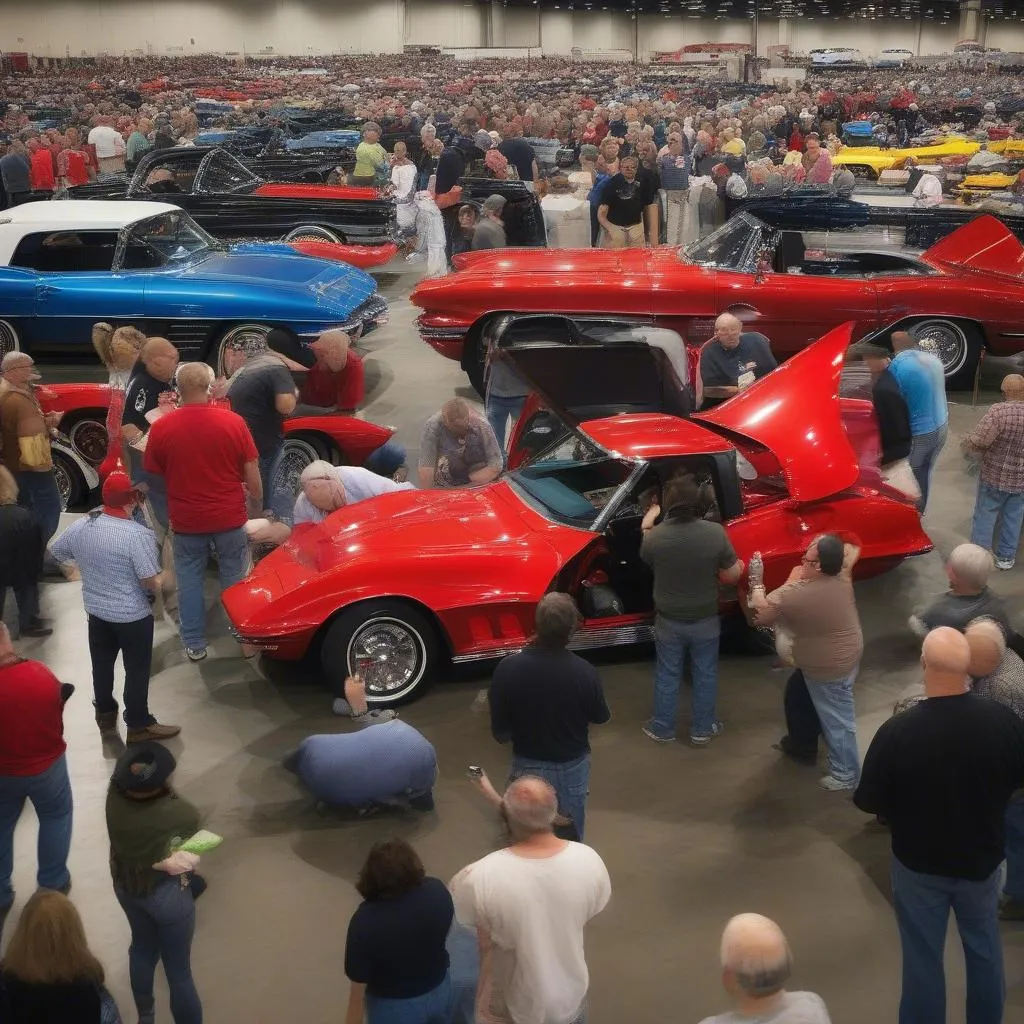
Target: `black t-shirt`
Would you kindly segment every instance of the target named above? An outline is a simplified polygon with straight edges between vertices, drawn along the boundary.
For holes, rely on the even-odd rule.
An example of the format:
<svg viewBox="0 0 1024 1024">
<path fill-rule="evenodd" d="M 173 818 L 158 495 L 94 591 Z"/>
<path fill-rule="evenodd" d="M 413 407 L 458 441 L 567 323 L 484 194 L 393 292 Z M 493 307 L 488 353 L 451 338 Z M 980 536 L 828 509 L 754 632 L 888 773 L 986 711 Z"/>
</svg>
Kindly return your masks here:
<svg viewBox="0 0 1024 1024">
<path fill-rule="evenodd" d="M 290 372 L 280 363 L 259 367 L 243 368 L 231 383 L 228 396 L 232 410 L 245 420 L 261 457 L 266 458 L 273 455 L 281 439 L 284 416 L 275 407 L 275 396 L 294 393 L 295 385 Z"/>
<path fill-rule="evenodd" d="M 122 425 L 133 425 L 144 433 L 151 427 L 144 415 L 157 407 L 160 394 L 173 391 L 174 387 L 172 383 L 158 380 L 150 374 L 140 361 L 133 372 L 126 388 L 124 409 L 122 416 Z"/>
<path fill-rule="evenodd" d="M 1004 859 L 1004 814 L 1012 792 L 1024 785 L 1024 724 L 1008 707 L 969 692 L 963 695 L 928 699 L 884 722 L 868 748 L 854 801 L 862 810 L 884 816 L 892 827 L 892 854 L 910 871 L 976 881 L 987 879 Z"/>
<path fill-rule="evenodd" d="M 435 187 L 435 195 L 443 195 L 450 191 L 464 175 L 466 163 L 463 153 L 456 147 L 448 146 L 443 151 L 438 159 L 436 170 Z"/>
<path fill-rule="evenodd" d="M 497 147 L 499 152 L 504 155 L 517 172 L 520 180 L 530 182 L 534 181 L 533 166 L 536 156 L 533 147 L 522 138 L 513 138 L 502 141 Z"/>
<path fill-rule="evenodd" d="M 743 332 L 736 348 L 726 350 L 716 339 L 711 341 L 702 347 L 700 359 L 700 374 L 703 387 L 717 387 L 736 386 L 741 375 L 752 370 L 756 379 L 760 379 L 777 366 L 767 338 L 762 334 L 755 332 Z M 701 408 L 706 409 L 721 403 L 726 399 L 704 397 Z"/>
<path fill-rule="evenodd" d="M 887 368 L 875 381 L 872 388 L 872 401 L 878 425 L 881 445 L 881 465 L 885 466 L 902 459 L 907 458 L 910 452 L 912 435 L 908 407 L 892 374 Z"/>
<path fill-rule="evenodd" d="M 24 982 L 8 974 L 0 974 L 0 1020 L 5 1024 L 40 1024 L 44 1022 L 59 1022 L 63 1024 L 101 1024 L 101 994 L 97 986 L 89 982 L 58 984 L 32 984 Z"/>
<path fill-rule="evenodd" d="M 589 752 L 589 723 L 604 724 L 610 717 L 598 671 L 582 658 L 568 651 L 549 651 L 532 645 L 520 653 L 503 658 L 495 671 L 489 690 L 489 702 L 493 735 L 501 742 L 511 739 L 514 756 L 560 764 L 574 760 Z"/>
<path fill-rule="evenodd" d="M 617 226 L 626 227 L 642 223 L 644 210 L 655 201 L 655 187 L 650 177 L 638 175 L 634 182 L 628 182 L 620 172 L 611 177 L 603 186 L 599 205 L 605 205 L 609 208 L 607 216 L 610 223 Z"/>
<path fill-rule="evenodd" d="M 426 877 L 417 888 L 395 899 L 364 901 L 356 910 L 349 924 L 345 955 L 345 974 L 353 982 L 366 984 L 368 996 L 390 999 L 409 999 L 426 994 L 441 984 L 450 966 L 446 940 L 454 914 L 453 901 L 445 885 L 438 878 Z"/>
</svg>

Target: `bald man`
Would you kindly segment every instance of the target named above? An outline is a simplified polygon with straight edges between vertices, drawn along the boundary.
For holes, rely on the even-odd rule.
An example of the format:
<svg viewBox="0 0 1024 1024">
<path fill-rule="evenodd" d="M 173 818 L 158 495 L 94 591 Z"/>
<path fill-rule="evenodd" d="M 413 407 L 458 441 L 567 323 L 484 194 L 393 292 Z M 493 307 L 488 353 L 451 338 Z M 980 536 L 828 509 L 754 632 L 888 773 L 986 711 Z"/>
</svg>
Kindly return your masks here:
<svg viewBox="0 0 1024 1024">
<path fill-rule="evenodd" d="M 973 693 L 1003 704 L 1020 719 L 1024 721 L 1024 661 L 1012 650 L 1008 650 L 1001 626 L 993 620 L 981 618 L 970 623 L 965 632 L 971 654 L 969 672 L 973 680 Z M 1008 803 L 1004 824 L 1006 835 L 1005 853 L 1007 866 L 999 915 L 1001 920 L 1024 921 L 1024 793 L 1019 792 Z"/>
<path fill-rule="evenodd" d="M 756 332 L 744 332 L 742 322 L 733 314 L 725 312 L 715 320 L 715 335 L 701 348 L 697 396 L 702 410 L 714 407 L 742 390 L 777 367 L 767 336 Z"/>
<path fill-rule="evenodd" d="M 723 1014 L 706 1018 L 702 1024 L 830 1024 L 830 1018 L 824 1002 L 816 994 L 804 991 L 788 992 L 783 988 L 792 971 L 792 956 L 784 935 L 776 922 L 759 914 L 745 913 L 734 917 L 726 924 L 721 943 L 722 984 L 734 1001 L 735 1009 Z"/>
<path fill-rule="evenodd" d="M 998 1024 L 1002 1021 L 1005 992 L 1001 940 L 998 928 L 999 868 L 1004 856 L 1004 818 L 1011 795 L 1024 785 L 1024 723 L 1003 705 L 968 691 L 972 649 L 966 637 L 951 627 L 939 627 L 926 635 L 921 653 L 926 699 L 882 724 L 867 751 L 854 801 L 862 810 L 885 817 L 892 827 L 892 886 L 903 955 L 903 984 L 899 1019 L 902 1024 L 933 1024 L 947 1019 L 943 954 L 950 910 L 954 913 L 965 952 L 969 1024 Z"/>
</svg>

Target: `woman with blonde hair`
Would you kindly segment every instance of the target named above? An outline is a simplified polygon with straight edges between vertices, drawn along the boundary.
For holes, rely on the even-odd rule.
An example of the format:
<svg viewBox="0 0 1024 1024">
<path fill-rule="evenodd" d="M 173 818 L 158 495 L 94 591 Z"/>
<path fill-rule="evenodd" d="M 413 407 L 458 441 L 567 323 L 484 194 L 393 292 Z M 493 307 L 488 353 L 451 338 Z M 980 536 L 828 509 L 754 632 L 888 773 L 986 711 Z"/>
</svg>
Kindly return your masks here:
<svg viewBox="0 0 1024 1024">
<path fill-rule="evenodd" d="M 12 474 L 4 467 L 0 465 L 0 616 L 2 616 L 8 588 L 13 590 L 18 607 L 19 619 L 19 637 L 42 637 L 52 634 L 52 627 L 39 617 L 38 581 L 42 572 L 44 548 L 40 524 L 31 512 L 18 504 L 18 486 Z"/>
<path fill-rule="evenodd" d="M 34 894 L 25 906 L 0 965 L 0 1019 L 7 1024 L 38 1024 L 51 1021 L 63 1024 L 121 1024 L 121 1017 L 111 996 L 104 986 L 104 968 L 89 949 L 81 919 L 73 903 L 63 893 L 42 889 Z"/>
</svg>

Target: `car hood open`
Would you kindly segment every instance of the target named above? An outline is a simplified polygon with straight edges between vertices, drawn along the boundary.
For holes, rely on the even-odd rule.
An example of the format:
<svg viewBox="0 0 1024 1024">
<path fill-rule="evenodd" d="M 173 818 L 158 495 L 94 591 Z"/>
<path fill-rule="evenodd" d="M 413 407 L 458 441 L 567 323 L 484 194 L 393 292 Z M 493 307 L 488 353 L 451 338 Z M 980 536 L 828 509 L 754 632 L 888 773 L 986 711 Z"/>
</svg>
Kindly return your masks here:
<svg viewBox="0 0 1024 1024">
<path fill-rule="evenodd" d="M 751 441 L 770 450 L 779 461 L 791 496 L 800 501 L 815 501 L 838 493 L 855 484 L 860 472 L 857 456 L 843 424 L 839 392 L 844 355 L 852 340 L 853 322 L 848 322 L 837 327 L 742 392 L 713 409 L 694 415 L 694 419 L 725 434 Z"/>
<path fill-rule="evenodd" d="M 1007 277 L 1019 281 L 1024 275 L 1024 247 L 1008 227 L 992 215 L 984 215 L 976 218 L 942 239 L 923 253 L 922 260 L 940 269 L 948 265 L 970 270 Z"/>
</svg>

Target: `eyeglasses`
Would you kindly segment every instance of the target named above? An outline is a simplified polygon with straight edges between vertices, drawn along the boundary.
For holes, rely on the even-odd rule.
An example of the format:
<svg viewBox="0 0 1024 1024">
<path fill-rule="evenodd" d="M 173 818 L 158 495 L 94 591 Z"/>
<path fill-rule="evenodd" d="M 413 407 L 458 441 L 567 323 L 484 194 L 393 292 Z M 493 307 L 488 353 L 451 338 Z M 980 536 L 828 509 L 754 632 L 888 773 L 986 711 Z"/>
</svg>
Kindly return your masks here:
<svg viewBox="0 0 1024 1024">
<path fill-rule="evenodd" d="M 820 560 L 815 558 L 810 558 L 804 555 L 802 559 L 802 563 L 806 565 L 813 566 L 820 566 Z"/>
</svg>

